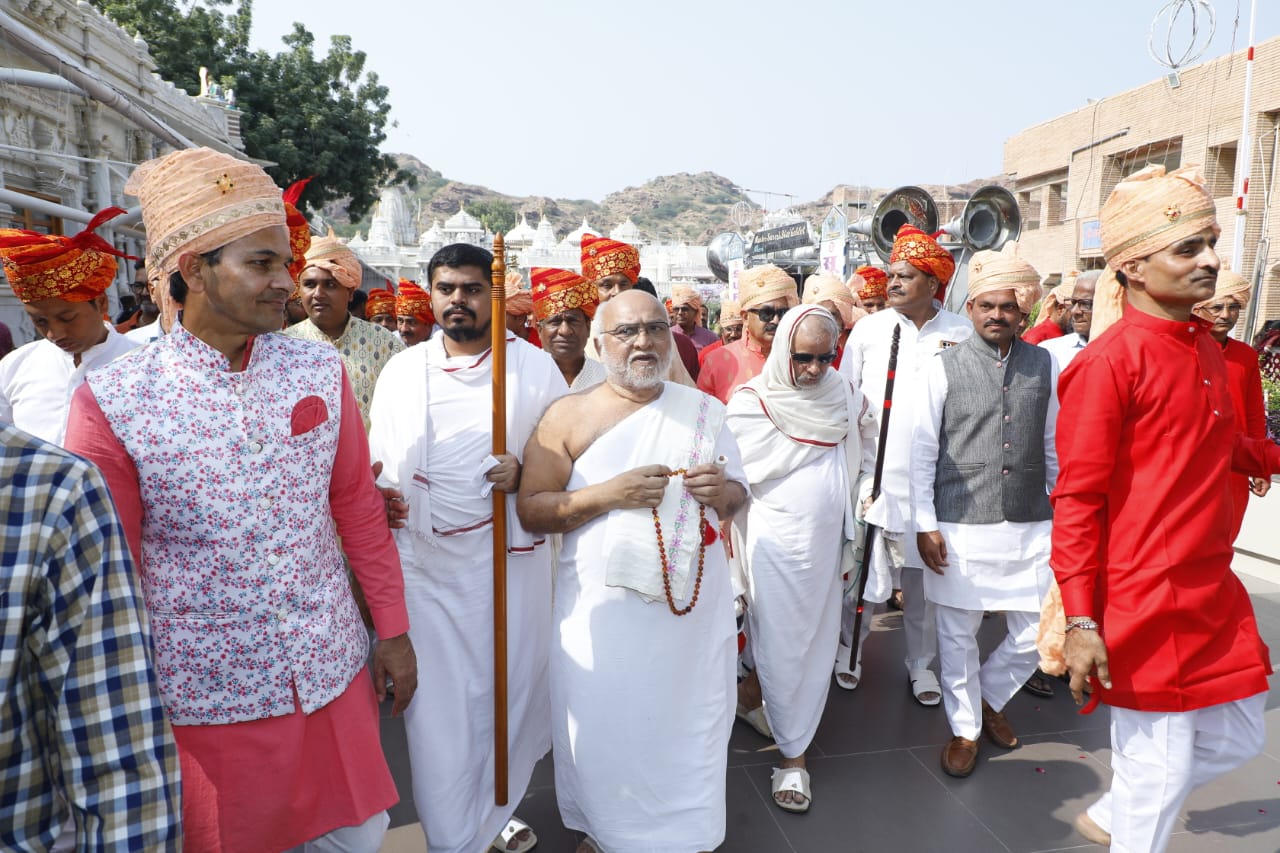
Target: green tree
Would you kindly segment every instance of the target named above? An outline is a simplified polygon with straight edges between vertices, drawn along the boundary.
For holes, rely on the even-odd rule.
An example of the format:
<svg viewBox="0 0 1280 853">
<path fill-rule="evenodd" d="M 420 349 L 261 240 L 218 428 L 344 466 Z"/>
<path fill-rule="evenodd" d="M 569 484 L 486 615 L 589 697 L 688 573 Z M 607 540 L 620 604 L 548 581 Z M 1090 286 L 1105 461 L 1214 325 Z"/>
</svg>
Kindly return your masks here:
<svg viewBox="0 0 1280 853">
<path fill-rule="evenodd" d="M 99 8 L 128 31 L 138 31 L 147 42 L 161 76 L 192 93 L 199 92 L 199 67 L 207 67 L 211 77 L 234 89 L 242 114 L 241 132 L 247 155 L 274 163 L 266 169 L 282 188 L 303 177 L 314 177 L 302 196 L 303 208 L 318 208 L 327 201 L 346 199 L 350 218 L 359 219 L 375 203 L 381 186 L 390 181 L 413 185 L 413 176 L 397 168 L 393 158 L 379 152 L 389 117 L 388 90 L 373 72 L 365 72 L 366 53 L 354 50 L 349 36 L 333 36 L 327 55 L 318 58 L 314 50 L 315 37 L 300 23 L 282 39 L 286 49 L 278 54 L 247 50 L 252 16 L 252 0 L 172 0 L 91 0 Z"/>
<path fill-rule="evenodd" d="M 514 227 L 517 221 L 517 214 L 512 205 L 502 200 L 472 202 L 469 208 L 469 212 L 480 220 L 483 225 L 491 232 L 508 232 Z"/>
</svg>

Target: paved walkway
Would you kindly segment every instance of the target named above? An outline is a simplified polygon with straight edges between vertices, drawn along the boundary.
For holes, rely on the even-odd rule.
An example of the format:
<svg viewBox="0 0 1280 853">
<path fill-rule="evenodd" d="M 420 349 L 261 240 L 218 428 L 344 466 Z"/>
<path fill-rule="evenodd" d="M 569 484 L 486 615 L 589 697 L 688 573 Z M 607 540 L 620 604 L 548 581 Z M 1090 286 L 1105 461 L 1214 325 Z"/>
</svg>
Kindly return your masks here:
<svg viewBox="0 0 1280 853">
<path fill-rule="evenodd" d="M 729 759 L 726 853 L 817 853 L 821 851 L 884 853 L 1028 853 L 1065 850 L 1100 850 L 1075 834 L 1070 821 L 1110 785 L 1110 753 L 1106 709 L 1088 716 L 1079 715 L 1064 684 L 1050 701 L 1019 693 L 1006 712 L 1023 745 L 1009 753 L 983 742 L 978 768 L 970 778 L 956 781 L 941 772 L 939 750 L 950 734 L 941 708 L 923 709 L 911 699 L 902 666 L 903 646 L 900 615 L 877 615 L 864 659 L 864 685 L 851 693 L 833 687 L 823 720 L 809 754 L 814 800 L 808 815 L 787 814 L 771 804 L 768 785 L 777 750 L 742 723 L 735 724 Z M 1170 848 L 1175 853 L 1199 853 L 1212 850 L 1274 853 L 1280 849 L 1280 679 L 1274 679 L 1267 707 L 1267 752 L 1239 770 L 1191 795 Z M 383 720 L 383 743 L 402 794 L 402 803 L 392 810 L 392 830 L 382 850 L 421 853 L 425 845 L 412 805 L 402 724 L 388 718 Z M 540 838 L 538 853 L 573 853 L 578 839 L 560 824 L 549 757 L 540 764 L 518 814 L 534 827 Z M 1257 575 L 1241 575 L 1251 592 L 1265 641 L 1280 656 L 1280 580 L 1273 567 L 1259 566 Z M 981 632 L 985 651 L 1001 640 L 1002 618 L 988 618 Z"/>
</svg>

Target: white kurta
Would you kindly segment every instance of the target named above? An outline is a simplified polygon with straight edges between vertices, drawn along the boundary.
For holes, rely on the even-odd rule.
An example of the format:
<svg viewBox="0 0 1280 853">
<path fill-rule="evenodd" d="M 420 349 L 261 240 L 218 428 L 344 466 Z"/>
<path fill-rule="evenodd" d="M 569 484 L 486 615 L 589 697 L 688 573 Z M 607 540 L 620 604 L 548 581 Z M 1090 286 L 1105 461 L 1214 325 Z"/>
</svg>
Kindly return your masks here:
<svg viewBox="0 0 1280 853">
<path fill-rule="evenodd" d="M 1057 364 L 1060 371 L 1065 369 L 1077 355 L 1081 352 L 1088 342 L 1075 332 L 1042 342 L 1039 346 L 1049 351 Z"/>
<path fill-rule="evenodd" d="M 924 573 L 925 595 L 934 603 L 965 610 L 1009 610 L 1038 612 L 1053 575 L 1048 565 L 1052 521 L 983 523 L 979 524 L 937 522 L 934 504 L 934 487 L 943 411 L 948 387 L 946 371 L 941 359 L 932 359 L 923 372 L 921 384 L 916 390 L 914 436 L 910 451 L 910 473 L 914 487 L 914 514 L 918 531 L 938 530 L 946 541 L 948 565 L 943 576 L 929 570 Z M 1057 479 L 1058 465 L 1055 442 L 1058 409 L 1057 390 L 1058 369 L 1055 362 L 1050 371 L 1051 384 L 1044 439 L 1047 487 L 1051 490 Z M 998 457 L 999 448 L 994 446 L 990 451 Z"/>
<path fill-rule="evenodd" d="M 889 353 L 893 326 L 898 325 L 901 329 L 892 411 L 887 439 L 881 451 L 884 456 L 882 493 L 896 503 L 899 514 L 908 524 L 903 539 L 906 566 L 923 567 L 915 541 L 915 528 L 912 522 L 912 485 L 909 473 L 909 457 L 914 417 L 914 403 L 923 368 L 947 346 L 961 342 L 973 333 L 972 321 L 942 309 L 920 328 L 893 309 L 887 308 L 859 321 L 851 331 L 839 371 L 854 381 L 878 417 L 882 415 Z"/>
<path fill-rule="evenodd" d="M 29 433 L 59 446 L 63 444 L 72 394 L 83 382 L 89 371 L 102 366 L 139 345 L 107 326 L 107 339 L 82 353 L 79 367 L 74 364 L 74 356 L 62 350 L 47 339 L 42 338 L 22 346 L 0 360 L 0 421 L 8 422 Z"/>
<path fill-rule="evenodd" d="M 556 792 L 564 825 L 592 836 L 607 853 L 694 853 L 718 848 L 725 836 L 727 751 L 734 710 L 736 630 L 728 567 L 719 541 L 706 548 L 703 579 L 696 608 L 684 617 L 672 615 L 665 600 L 649 602 L 630 589 L 606 585 L 605 555 L 609 516 L 602 516 L 566 534 L 557 574 L 551 671 Z M 653 414 L 642 408 L 598 438 L 576 462 L 567 489 L 572 490 L 621 474 L 620 463 L 631 455 L 642 421 Z M 737 447 L 726 427 L 720 430 L 713 454 L 727 457 L 726 476 L 745 484 Z M 707 511 L 707 522 L 718 525 L 715 511 Z"/>
<path fill-rule="evenodd" d="M 371 458 L 386 463 L 381 482 L 401 488 L 411 503 L 422 497 L 412 486 L 416 442 L 424 440 L 431 446 L 426 466 L 434 541 L 409 529 L 394 531 L 403 567 L 412 641 L 417 652 L 420 689 L 405 714 L 415 803 L 432 853 L 475 853 L 486 849 L 522 800 L 535 765 L 550 749 L 550 712 L 547 673 L 551 601 L 550 552 L 546 546 L 521 547 L 507 558 L 508 642 L 509 798 L 504 808 L 493 803 L 493 689 L 492 500 L 484 494 L 483 461 L 491 449 L 491 387 L 487 360 L 479 370 L 467 370 L 477 358 L 444 359 L 438 341 L 429 341 L 393 357 L 381 373 L 371 412 Z M 547 404 L 568 390 L 551 357 L 521 341 L 508 343 L 508 451 L 518 454 Z M 507 513 L 512 541 L 523 534 L 513 511 Z M 429 406 L 425 424 L 421 420 L 423 404 Z"/>
<path fill-rule="evenodd" d="M 783 757 L 796 758 L 808 748 L 820 721 L 827 698 L 840 627 L 840 607 L 843 585 L 840 570 L 846 503 L 850 488 L 843 445 L 836 445 L 788 475 L 751 486 L 752 499 L 747 515 L 745 557 L 748 579 L 748 631 L 763 694 L 767 718 Z"/>
</svg>

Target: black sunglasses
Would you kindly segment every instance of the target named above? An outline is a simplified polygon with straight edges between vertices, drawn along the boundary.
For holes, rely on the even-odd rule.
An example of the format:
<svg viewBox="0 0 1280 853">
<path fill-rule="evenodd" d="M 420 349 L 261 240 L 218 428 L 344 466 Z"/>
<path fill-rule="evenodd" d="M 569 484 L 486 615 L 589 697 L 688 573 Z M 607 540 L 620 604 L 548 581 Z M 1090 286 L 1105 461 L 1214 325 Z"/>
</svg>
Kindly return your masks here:
<svg viewBox="0 0 1280 853">
<path fill-rule="evenodd" d="M 776 308 L 771 306 L 766 306 L 762 308 L 757 308 L 747 309 L 748 313 L 754 313 L 763 323 L 770 323 L 777 319 L 782 318 L 788 311 L 789 307 Z"/>
<path fill-rule="evenodd" d="M 807 365 L 816 360 L 823 365 L 830 365 L 837 359 L 837 353 L 832 352 L 818 355 L 807 353 L 792 353 L 791 358 L 796 364 Z"/>
</svg>

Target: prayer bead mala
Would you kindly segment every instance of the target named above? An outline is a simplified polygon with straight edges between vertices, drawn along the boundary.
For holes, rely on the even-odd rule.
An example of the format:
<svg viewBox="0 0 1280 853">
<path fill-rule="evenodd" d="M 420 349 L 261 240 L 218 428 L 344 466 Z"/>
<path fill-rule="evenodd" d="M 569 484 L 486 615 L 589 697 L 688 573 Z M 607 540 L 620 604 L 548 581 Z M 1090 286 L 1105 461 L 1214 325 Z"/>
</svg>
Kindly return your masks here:
<svg viewBox="0 0 1280 853">
<path fill-rule="evenodd" d="M 683 608 L 677 608 L 673 599 L 670 582 L 670 568 L 657 507 L 651 508 L 660 556 L 660 567 L 665 595 L 670 611 L 677 616 L 687 615 L 695 606 L 697 602 L 704 570 L 704 563 L 706 544 L 704 529 L 706 525 L 705 506 L 700 503 L 698 533 L 699 540 L 698 555 L 698 563 L 692 597 L 688 605 Z M 669 477 L 687 475 L 687 469 L 682 468 L 670 472 Z"/>
</svg>

